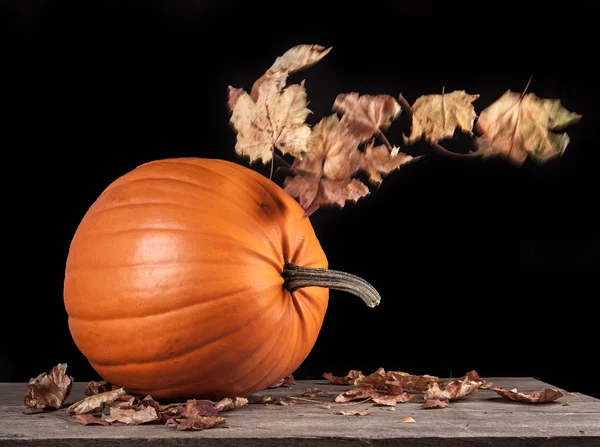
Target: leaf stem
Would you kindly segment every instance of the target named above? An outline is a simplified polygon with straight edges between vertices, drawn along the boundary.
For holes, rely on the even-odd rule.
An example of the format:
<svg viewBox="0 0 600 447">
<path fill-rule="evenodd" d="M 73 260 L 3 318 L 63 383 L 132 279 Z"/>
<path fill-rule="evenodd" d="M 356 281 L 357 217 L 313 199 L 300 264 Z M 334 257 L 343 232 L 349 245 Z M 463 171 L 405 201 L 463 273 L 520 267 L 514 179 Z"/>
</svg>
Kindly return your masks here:
<svg viewBox="0 0 600 447">
<path fill-rule="evenodd" d="M 355 275 L 340 271 L 322 268 L 304 267 L 292 263 L 286 262 L 281 276 L 285 279 L 284 286 L 289 292 L 293 292 L 301 288 L 308 287 L 324 287 L 350 293 L 357 296 L 363 300 L 367 306 L 372 308 L 376 306 L 380 303 L 381 299 L 380 295 L 374 287 L 365 280 Z"/>
<path fill-rule="evenodd" d="M 390 152 L 392 150 L 392 146 L 391 144 L 385 135 L 380 131 L 382 130 L 378 130 L 376 134 L 381 140 Z"/>
</svg>

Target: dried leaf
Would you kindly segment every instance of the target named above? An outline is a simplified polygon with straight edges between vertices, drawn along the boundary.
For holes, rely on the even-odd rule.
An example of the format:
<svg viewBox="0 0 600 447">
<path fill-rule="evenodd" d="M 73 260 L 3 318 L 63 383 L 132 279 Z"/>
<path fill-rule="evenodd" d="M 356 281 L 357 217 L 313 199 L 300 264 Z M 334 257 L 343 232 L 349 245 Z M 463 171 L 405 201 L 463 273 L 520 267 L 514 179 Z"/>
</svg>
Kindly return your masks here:
<svg viewBox="0 0 600 447">
<path fill-rule="evenodd" d="M 402 382 L 398 381 L 392 381 L 386 380 L 385 385 L 386 388 L 388 393 L 389 394 L 393 396 L 400 395 L 403 393 L 403 387 Z"/>
<path fill-rule="evenodd" d="M 287 376 L 270 385 L 265 388 L 269 389 L 276 388 L 283 386 L 291 386 L 296 384 L 295 380 L 292 374 Z"/>
<path fill-rule="evenodd" d="M 321 408 L 325 409 L 329 409 L 331 408 L 331 404 L 328 402 L 326 403 L 324 403 Z"/>
<path fill-rule="evenodd" d="M 361 153 L 357 148 L 358 140 L 348 133 L 347 129 L 341 125 L 338 116 L 333 114 L 319 121 L 314 127 L 310 143 L 309 154 L 303 159 L 295 159 L 291 168 L 296 172 L 295 176 L 286 178 L 284 182 L 284 190 L 293 197 L 298 198 L 299 203 L 308 213 L 316 210 L 319 206 L 328 204 L 343 207 L 347 201 L 355 201 L 369 194 L 369 188 L 361 182 L 350 177 L 361 167 Z"/>
<path fill-rule="evenodd" d="M 346 94 L 340 94 L 337 96 L 332 109 L 342 114 L 341 124 L 348 129 L 350 133 L 354 136 L 361 142 L 367 141 L 383 129 L 387 129 L 391 123 L 401 113 L 401 108 L 396 99 L 389 95 L 361 95 L 355 92 Z"/>
<path fill-rule="evenodd" d="M 109 423 L 112 424 L 137 425 L 147 423 L 158 422 L 159 417 L 155 409 L 152 406 L 148 406 L 141 409 L 123 409 L 111 407 L 106 407 L 110 409 L 109 414 L 104 414 L 103 419 Z"/>
<path fill-rule="evenodd" d="M 317 397 L 320 393 L 324 396 L 331 396 L 330 392 L 326 390 L 318 388 L 308 388 L 302 395 L 302 396 L 307 397 Z"/>
<path fill-rule="evenodd" d="M 388 374 L 384 369 L 380 367 L 379 369 L 367 376 L 363 376 L 359 377 L 355 380 L 355 386 L 367 387 L 372 388 L 379 389 L 383 388 L 388 380 Z"/>
<path fill-rule="evenodd" d="M 380 396 L 385 394 L 385 393 L 369 387 L 357 387 L 341 393 L 335 398 L 335 402 L 347 402 L 363 400 L 372 398 L 374 396 Z"/>
<path fill-rule="evenodd" d="M 96 417 L 90 414 L 82 414 L 80 415 L 76 415 L 75 417 L 77 421 L 84 425 L 110 425 L 108 421 L 99 417 Z"/>
<path fill-rule="evenodd" d="M 28 385 L 28 390 L 24 400 L 25 407 L 32 409 L 59 409 L 70 394 L 73 383 L 73 377 L 66 375 L 67 363 L 60 363 L 53 367 L 49 373 L 41 373 L 35 378 L 31 378 Z"/>
<path fill-rule="evenodd" d="M 297 401 L 291 397 L 285 397 L 287 398 L 279 399 L 280 400 L 276 403 L 283 406 L 288 406 L 293 405 L 297 403 Z"/>
<path fill-rule="evenodd" d="M 398 403 L 402 403 L 410 401 L 416 395 L 406 393 L 402 393 L 397 395 L 383 394 L 377 395 L 372 398 L 373 402 L 376 404 L 384 406 L 394 406 Z"/>
<path fill-rule="evenodd" d="M 443 139 L 452 138 L 457 128 L 462 131 L 471 134 L 476 116 L 472 102 L 479 98 L 479 95 L 470 95 L 463 91 L 454 91 L 450 93 L 429 95 L 425 95 L 418 98 L 413 105 L 412 130 L 410 137 L 404 137 L 405 143 L 412 144 L 423 137 L 430 142 L 436 142 Z"/>
<path fill-rule="evenodd" d="M 331 373 L 323 373 L 322 377 L 329 381 L 331 383 L 335 385 L 353 385 L 356 378 L 362 376 L 362 372 L 358 370 L 350 370 L 346 376 L 339 377 L 341 376 L 335 376 Z"/>
<path fill-rule="evenodd" d="M 310 111 L 307 107 L 307 97 L 303 82 L 299 85 L 295 84 L 284 88 L 289 74 L 312 65 L 325 56 L 330 50 L 317 45 L 299 45 L 288 50 L 283 56 L 279 57 L 267 72 L 253 84 L 251 95 L 239 88 L 229 87 L 229 105 L 231 112 L 230 122 L 237 132 L 236 151 L 239 155 L 248 156 L 251 164 L 260 159 L 265 164 L 272 159 L 273 149 L 276 148 L 284 154 L 288 153 L 301 159 L 308 150 L 307 144 L 311 131 L 305 121 Z"/>
<path fill-rule="evenodd" d="M 200 430 L 212 428 L 219 425 L 225 424 L 226 420 L 222 417 L 208 416 L 195 416 L 197 417 L 189 418 L 171 419 L 167 421 L 166 426 L 175 426 L 179 430 Z"/>
<path fill-rule="evenodd" d="M 391 371 L 387 373 L 388 380 L 402 383 L 404 390 L 419 391 L 425 391 L 434 383 L 442 384 L 444 382 L 439 377 L 428 375 L 414 375 L 399 371 Z"/>
<path fill-rule="evenodd" d="M 89 396 L 69 406 L 67 410 L 69 414 L 75 415 L 79 415 L 92 413 L 103 410 L 105 404 L 109 404 L 123 397 L 128 395 L 124 388 L 120 388 L 115 390 Z"/>
<path fill-rule="evenodd" d="M 508 90 L 503 96 L 481 112 L 478 123 L 484 134 L 476 139 L 478 152 L 485 156 L 503 156 L 516 165 L 521 165 L 529 155 L 539 162 L 545 162 L 562 154 L 569 143 L 569 138 L 567 134 L 554 132 L 580 120 L 582 116 L 567 110 L 555 99 L 541 99 L 531 92 L 525 95 Z"/>
<path fill-rule="evenodd" d="M 441 385 L 436 382 L 431 384 L 431 386 L 424 392 L 424 397 L 425 401 L 434 399 L 445 400 L 453 400 L 462 398 L 477 392 L 480 387 L 482 382 L 473 381 L 466 377 L 463 379 L 458 379 L 445 383 Z"/>
<path fill-rule="evenodd" d="M 248 399 L 243 397 L 236 397 L 234 398 L 225 398 L 215 403 L 214 406 L 220 411 L 228 411 L 240 408 L 244 406 L 248 405 Z"/>
<path fill-rule="evenodd" d="M 404 417 L 403 419 L 402 417 L 402 422 L 405 423 L 416 423 L 415 419 L 411 417 Z"/>
<path fill-rule="evenodd" d="M 266 404 L 274 402 L 272 395 L 265 395 L 267 396 L 263 396 L 260 398 L 255 402 L 253 403 L 260 404 Z"/>
<path fill-rule="evenodd" d="M 486 381 L 482 379 L 479 375 L 476 370 L 472 370 L 462 377 L 462 379 L 467 378 L 472 381 L 481 382 L 479 389 L 491 389 L 493 386 L 493 382 Z"/>
<path fill-rule="evenodd" d="M 527 394 L 520 392 L 516 389 L 508 390 L 503 389 L 503 387 L 496 387 L 491 389 L 508 400 L 530 403 L 547 403 L 558 399 L 564 397 L 565 393 L 559 390 L 551 388 L 547 388 Z"/>
<path fill-rule="evenodd" d="M 445 408 L 449 406 L 449 402 L 448 400 L 436 399 L 428 399 L 423 403 L 422 408 L 427 409 L 441 408 Z"/>
<path fill-rule="evenodd" d="M 372 411 L 352 411 L 344 410 L 342 411 L 338 411 L 333 414 L 339 415 L 350 416 L 365 416 L 369 415 L 373 413 Z"/>
<path fill-rule="evenodd" d="M 85 394 L 89 396 L 102 393 L 120 388 L 118 386 L 111 384 L 105 380 L 99 381 L 91 381 L 89 382 L 85 391 Z"/>
<path fill-rule="evenodd" d="M 397 169 L 402 165 L 421 157 L 416 158 L 398 151 L 398 148 L 394 147 L 391 152 L 385 145 L 374 146 L 374 142 L 370 141 L 365 147 L 362 156 L 360 169 L 366 172 L 369 176 L 371 183 L 380 184 L 383 180 L 382 175 L 387 175 L 392 171 Z"/>
</svg>

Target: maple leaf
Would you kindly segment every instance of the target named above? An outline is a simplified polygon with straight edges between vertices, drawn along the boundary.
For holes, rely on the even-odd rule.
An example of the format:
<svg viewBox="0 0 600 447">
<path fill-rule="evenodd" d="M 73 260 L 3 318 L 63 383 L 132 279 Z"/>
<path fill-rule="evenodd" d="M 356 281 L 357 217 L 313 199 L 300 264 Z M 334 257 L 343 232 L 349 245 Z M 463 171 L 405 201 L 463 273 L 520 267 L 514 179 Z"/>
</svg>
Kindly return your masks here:
<svg viewBox="0 0 600 447">
<path fill-rule="evenodd" d="M 496 387 L 491 389 L 508 400 L 530 403 L 548 403 L 565 396 L 564 392 L 551 388 L 547 388 L 527 394 L 520 392 L 516 389 L 508 390 L 503 389 L 503 387 Z"/>
<path fill-rule="evenodd" d="M 427 409 L 440 408 L 444 408 L 448 407 L 449 403 L 449 401 L 444 399 L 439 399 L 435 398 L 437 399 L 431 399 L 427 400 L 423 403 L 422 408 Z"/>
<path fill-rule="evenodd" d="M 331 383 L 335 385 L 350 385 L 354 384 L 355 379 L 362 376 L 362 372 L 358 370 L 350 370 L 346 376 L 335 376 L 331 373 L 323 373 L 322 377 L 326 379 Z"/>
<path fill-rule="evenodd" d="M 491 389 L 493 386 L 493 382 L 486 381 L 482 379 L 479 375 L 476 370 L 471 370 L 473 371 L 470 371 L 464 376 L 461 379 L 467 378 L 472 381 L 481 382 L 479 389 Z"/>
<path fill-rule="evenodd" d="M 428 375 L 415 375 L 400 371 L 391 371 L 387 373 L 388 380 L 400 382 L 405 390 L 422 391 L 426 390 L 434 383 L 442 384 L 444 382 L 439 377 Z"/>
<path fill-rule="evenodd" d="M 304 123 L 310 111 L 307 107 L 307 96 L 304 83 L 291 85 L 284 89 L 289 74 L 310 66 L 322 59 L 330 50 L 317 45 L 299 45 L 289 50 L 275 62 L 254 84 L 250 95 L 242 89 L 228 86 L 229 99 L 228 104 L 231 111 L 230 122 L 237 132 L 236 153 L 243 156 L 248 156 L 251 164 L 260 159 L 265 164 L 272 159 L 274 147 L 284 154 L 288 153 L 297 158 L 302 158 L 307 151 L 308 139 L 311 133 L 310 127 Z"/>
<path fill-rule="evenodd" d="M 111 384 L 105 380 L 99 381 L 89 381 L 85 393 L 85 394 L 89 396 L 96 394 L 103 393 L 107 391 L 111 391 L 119 388 L 118 386 Z"/>
<path fill-rule="evenodd" d="M 112 407 L 108 407 L 108 414 L 103 414 L 102 418 L 112 425 L 137 425 L 156 422 L 160 419 L 155 409 L 151 406 L 147 406 L 140 409 L 137 408 L 133 409 L 124 409 Z"/>
<path fill-rule="evenodd" d="M 405 143 L 412 144 L 423 137 L 429 142 L 436 142 L 453 136 L 457 128 L 471 135 L 476 115 L 472 102 L 479 98 L 479 95 L 470 95 L 463 91 L 454 91 L 449 93 L 426 95 L 419 97 L 412 106 L 412 131 L 409 137 L 404 136 Z"/>
<path fill-rule="evenodd" d="M 28 384 L 28 390 L 24 398 L 25 412 L 29 414 L 49 409 L 59 409 L 71 392 L 74 377 L 66 375 L 67 363 L 60 363 L 53 367 L 49 373 L 40 373 L 36 378 L 31 378 Z"/>
<path fill-rule="evenodd" d="M 364 148 L 360 169 L 365 171 L 369 176 L 372 183 L 379 184 L 383 181 L 382 174 L 388 174 L 392 171 L 397 169 L 404 164 L 421 157 L 413 157 L 404 153 L 400 153 L 397 147 L 393 147 L 391 151 L 384 145 L 374 146 L 374 142 L 370 141 Z"/>
<path fill-rule="evenodd" d="M 248 405 L 248 399 L 243 397 L 236 397 L 234 398 L 225 398 L 215 403 L 214 406 L 220 411 L 228 411 L 240 408 L 244 406 Z"/>
<path fill-rule="evenodd" d="M 354 136 L 361 142 L 363 142 L 380 133 L 382 129 L 388 128 L 391 123 L 401 112 L 401 108 L 395 98 L 389 95 L 363 95 L 361 96 L 357 93 L 354 92 L 345 94 L 339 94 L 334 101 L 333 110 L 342 114 L 341 124 Z"/>
<path fill-rule="evenodd" d="M 358 180 L 350 178 L 361 167 L 361 152 L 357 150 L 358 139 L 349 133 L 345 127 L 340 125 L 340 120 L 335 113 L 321 120 L 314 126 L 310 144 L 310 154 L 303 159 L 295 159 L 291 167 L 297 174 L 292 177 L 287 177 L 284 182 L 284 190 L 297 199 L 308 215 L 323 204 L 332 204 L 343 207 L 347 201 L 356 201 L 370 193 L 368 187 Z"/>
<path fill-rule="evenodd" d="M 439 383 L 435 382 L 425 391 L 424 396 L 425 401 L 437 399 L 442 400 L 456 400 L 477 392 L 483 382 L 481 382 L 470 380 L 467 376 L 463 379 L 457 379 L 440 385 Z"/>
<path fill-rule="evenodd" d="M 517 166 L 522 165 L 529 155 L 538 162 L 545 162 L 563 154 L 569 142 L 568 134 L 554 132 L 580 120 L 582 115 L 571 112 L 564 108 L 557 99 L 541 99 L 533 93 L 523 94 L 508 90 L 503 96 L 482 111 L 478 120 L 478 124 L 484 134 L 476 139 L 477 152 L 487 157 L 492 156 L 502 156 Z"/>
<path fill-rule="evenodd" d="M 75 415 L 79 415 L 92 413 L 103 410 L 105 404 L 109 404 L 127 395 L 127 394 L 123 387 L 118 389 L 114 390 L 92 395 L 72 404 L 67 410 L 69 414 Z"/>
</svg>

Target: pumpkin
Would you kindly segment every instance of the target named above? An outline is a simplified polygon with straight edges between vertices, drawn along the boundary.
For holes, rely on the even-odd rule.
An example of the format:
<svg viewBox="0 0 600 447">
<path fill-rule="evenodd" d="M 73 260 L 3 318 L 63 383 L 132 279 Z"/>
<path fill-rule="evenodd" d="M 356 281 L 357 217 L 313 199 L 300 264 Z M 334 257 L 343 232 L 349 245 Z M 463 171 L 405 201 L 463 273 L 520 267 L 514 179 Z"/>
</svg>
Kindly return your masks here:
<svg viewBox="0 0 600 447">
<path fill-rule="evenodd" d="M 155 399 L 209 398 L 247 396 L 291 374 L 309 354 L 321 329 L 329 298 L 329 287 L 360 295 L 372 306 L 380 300 L 375 290 L 364 281 L 349 274 L 329 270 L 326 256 L 304 211 L 297 202 L 273 182 L 251 169 L 225 160 L 194 158 L 177 158 L 154 161 L 141 165 L 110 184 L 88 210 L 77 228 L 70 246 L 65 269 L 64 298 L 70 332 L 77 347 L 102 378 L 137 395 L 151 394 Z"/>
</svg>

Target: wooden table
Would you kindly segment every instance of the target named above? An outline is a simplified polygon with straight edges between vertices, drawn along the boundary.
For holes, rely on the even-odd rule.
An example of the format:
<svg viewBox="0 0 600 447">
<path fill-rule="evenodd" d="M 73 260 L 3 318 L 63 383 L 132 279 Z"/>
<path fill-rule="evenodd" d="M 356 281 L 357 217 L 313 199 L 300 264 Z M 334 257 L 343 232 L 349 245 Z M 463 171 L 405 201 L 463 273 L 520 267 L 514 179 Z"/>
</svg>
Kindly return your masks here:
<svg viewBox="0 0 600 447">
<path fill-rule="evenodd" d="M 333 403 L 330 410 L 317 403 L 302 401 L 290 406 L 253 404 L 224 414 L 229 428 L 216 428 L 200 431 L 181 431 L 162 425 L 118 426 L 82 426 L 63 409 L 32 415 L 23 414 L 23 399 L 27 386 L 22 383 L 1 383 L 0 388 L 0 446 L 152 446 L 281 446 L 444 446 L 542 446 L 547 447 L 580 446 L 600 446 L 600 400 L 576 393 L 571 393 L 551 404 L 526 404 L 507 401 L 491 390 L 483 390 L 462 400 L 451 402 L 449 408 L 422 410 L 420 396 L 415 397 L 412 401 L 398 404 L 395 411 L 367 403 L 345 407 Z M 320 387 L 338 394 L 349 387 L 333 386 L 322 380 L 298 381 L 295 386 L 263 391 L 260 395 L 272 394 L 274 399 L 290 396 L 300 396 L 307 388 Z M 550 385 L 531 378 L 487 378 L 497 386 L 527 392 L 538 390 Z M 66 405 L 84 397 L 85 383 L 76 383 Z M 334 413 L 340 410 L 368 410 L 374 412 L 367 416 L 342 416 Z M 416 423 L 402 423 L 403 417 L 413 417 Z"/>
</svg>

